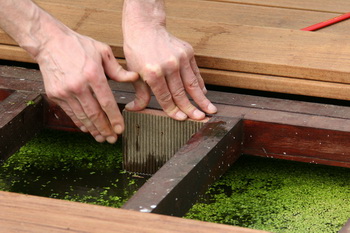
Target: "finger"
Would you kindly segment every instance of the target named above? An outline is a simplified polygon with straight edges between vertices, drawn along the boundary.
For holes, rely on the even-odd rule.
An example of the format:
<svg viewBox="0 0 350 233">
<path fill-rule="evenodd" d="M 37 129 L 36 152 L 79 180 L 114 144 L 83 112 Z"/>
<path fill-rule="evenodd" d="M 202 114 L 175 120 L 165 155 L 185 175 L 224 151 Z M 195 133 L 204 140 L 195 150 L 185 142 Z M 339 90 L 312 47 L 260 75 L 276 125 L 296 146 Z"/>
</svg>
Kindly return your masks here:
<svg viewBox="0 0 350 233">
<path fill-rule="evenodd" d="M 185 120 L 188 116 L 178 108 L 175 104 L 171 93 L 168 87 L 168 85 L 164 77 L 161 72 L 158 72 L 154 71 L 147 74 L 150 76 L 144 78 L 147 82 L 157 99 L 159 104 L 167 115 L 177 120 Z"/>
<path fill-rule="evenodd" d="M 63 101 L 56 100 L 55 102 L 59 105 L 62 109 L 71 119 L 76 126 L 82 131 L 86 133 L 89 132 L 85 126 L 84 126 L 82 122 L 78 120 L 71 108 L 70 108 L 68 104 Z"/>
<path fill-rule="evenodd" d="M 70 110 L 71 108 L 75 116 L 86 128 L 95 139 L 95 140 L 99 142 L 103 142 L 105 141 L 105 137 L 100 134 L 100 133 L 93 123 L 88 117 L 85 113 L 78 99 L 74 98 L 69 98 L 71 99 L 67 99 L 67 105 L 68 103 Z"/>
<path fill-rule="evenodd" d="M 206 113 L 213 114 L 217 112 L 217 108 L 208 100 L 200 86 L 197 76 L 193 73 L 190 63 L 183 65 L 180 70 L 181 76 L 186 90 L 189 94 L 202 110 L 206 112 Z"/>
<path fill-rule="evenodd" d="M 194 57 L 192 57 L 191 61 L 190 59 L 190 64 L 193 72 L 197 78 L 199 83 L 200 88 L 201 88 L 205 95 L 207 92 L 207 90 L 205 86 L 205 83 L 200 73 L 200 71 L 197 65 L 196 61 Z"/>
<path fill-rule="evenodd" d="M 126 109 L 130 111 L 138 111 L 143 109 L 146 108 L 151 98 L 151 92 L 149 86 L 140 79 L 133 83 L 133 84 L 135 91 L 135 99 L 131 102 L 126 105 L 125 108 Z"/>
<path fill-rule="evenodd" d="M 92 96 L 91 92 L 87 92 L 79 96 L 79 100 L 85 113 L 90 121 L 92 122 L 98 132 L 98 134 L 104 137 L 108 142 L 112 144 L 116 142 L 118 138 L 114 131 L 113 130 L 111 125 L 105 113 L 101 108 L 98 102 L 95 97 Z"/>
<path fill-rule="evenodd" d="M 205 114 L 196 108 L 189 100 L 186 94 L 186 91 L 180 76 L 180 73 L 178 69 L 175 69 L 177 70 L 167 75 L 167 81 L 169 88 L 170 92 L 172 93 L 172 97 L 177 106 L 188 116 L 192 119 L 200 120 L 204 118 Z"/>
<path fill-rule="evenodd" d="M 121 82 L 132 82 L 136 81 L 139 77 L 139 75 L 135 72 L 125 70 L 117 61 L 114 56 L 109 46 L 108 45 L 104 53 L 102 53 L 102 62 L 104 69 L 105 73 L 109 76 L 108 77 L 116 81 Z"/>
<path fill-rule="evenodd" d="M 105 135 L 112 136 L 117 136 L 114 134 L 121 134 L 124 130 L 124 125 L 123 118 L 118 108 L 117 103 L 113 94 L 108 84 L 106 77 L 103 77 L 96 80 L 91 86 L 92 90 L 96 96 L 97 102 L 93 102 L 100 107 L 103 111 L 97 112 L 98 115 L 95 113 L 93 121 L 97 128 L 102 134 L 104 137 Z M 87 102 L 85 104 L 89 105 L 91 103 Z M 96 112 L 96 109 L 92 110 Z M 96 108 L 96 106 L 93 107 Z"/>
</svg>

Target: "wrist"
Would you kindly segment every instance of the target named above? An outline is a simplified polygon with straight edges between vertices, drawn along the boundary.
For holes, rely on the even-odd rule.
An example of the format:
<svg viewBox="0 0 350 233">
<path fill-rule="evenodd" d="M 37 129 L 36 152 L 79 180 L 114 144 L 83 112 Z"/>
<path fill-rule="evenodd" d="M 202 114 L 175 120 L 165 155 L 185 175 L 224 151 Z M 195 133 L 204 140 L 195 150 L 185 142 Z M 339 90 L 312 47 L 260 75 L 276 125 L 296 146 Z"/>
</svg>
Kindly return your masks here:
<svg viewBox="0 0 350 233">
<path fill-rule="evenodd" d="M 19 1 L 11 0 L 3 0 L 0 10 L 0 26 L 6 32 L 24 49 L 36 60 L 37 57 L 40 52 L 50 40 L 59 35 L 69 31 L 69 29 L 57 20 L 43 10 L 30 0 L 23 0 Z"/>
<path fill-rule="evenodd" d="M 37 61 L 41 53 L 47 48 L 49 43 L 53 41 L 61 41 L 62 44 L 63 38 L 71 32 L 71 30 L 59 21 L 43 10 L 38 7 L 37 18 L 30 23 L 29 28 L 30 28 L 27 34 L 23 38 L 23 40 L 19 41 L 19 45 L 24 49 Z"/>
<path fill-rule="evenodd" d="M 123 10 L 123 18 L 122 23 L 124 36 L 131 32 L 134 32 L 141 29 L 141 30 L 157 28 L 164 28 L 166 24 L 166 18 L 164 2 L 163 0 L 125 0 Z"/>
</svg>

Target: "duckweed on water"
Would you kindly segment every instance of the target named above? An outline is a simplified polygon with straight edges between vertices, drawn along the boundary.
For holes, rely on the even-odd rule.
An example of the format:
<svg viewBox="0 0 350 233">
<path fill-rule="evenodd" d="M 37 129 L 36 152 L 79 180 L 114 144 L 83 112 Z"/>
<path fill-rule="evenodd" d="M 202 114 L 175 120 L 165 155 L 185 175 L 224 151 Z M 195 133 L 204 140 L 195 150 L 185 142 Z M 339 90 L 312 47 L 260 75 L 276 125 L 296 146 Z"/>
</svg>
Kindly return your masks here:
<svg viewBox="0 0 350 233">
<path fill-rule="evenodd" d="M 74 133 L 46 130 L 29 142 L 0 166 L 0 190 L 43 196 L 107 206 L 120 207 L 145 181 L 145 179 L 135 178 L 122 171 L 122 160 L 121 143 L 120 141 L 113 145 L 106 143 L 101 144 L 96 142 L 90 135 L 81 133 Z"/>
<path fill-rule="evenodd" d="M 204 198 L 193 207 L 185 217 L 188 218 L 265 230 L 272 232 L 321 233 L 338 232 L 350 216 L 350 173 L 349 169 L 269 159 L 248 156 L 244 156 L 217 182 L 211 187 Z"/>
</svg>

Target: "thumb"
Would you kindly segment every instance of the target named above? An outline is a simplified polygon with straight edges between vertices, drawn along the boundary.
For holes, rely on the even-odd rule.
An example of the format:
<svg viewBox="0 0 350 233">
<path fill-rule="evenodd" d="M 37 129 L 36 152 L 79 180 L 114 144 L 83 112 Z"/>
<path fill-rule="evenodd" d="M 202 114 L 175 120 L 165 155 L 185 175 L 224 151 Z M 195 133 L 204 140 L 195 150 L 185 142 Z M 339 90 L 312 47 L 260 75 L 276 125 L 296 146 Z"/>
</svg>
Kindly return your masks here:
<svg viewBox="0 0 350 233">
<path fill-rule="evenodd" d="M 151 93 L 150 89 L 146 83 L 144 83 L 142 79 L 140 79 L 135 82 L 133 82 L 133 85 L 135 89 L 135 99 L 131 102 L 126 105 L 125 108 L 130 111 L 138 111 L 143 109 L 147 107 L 147 106 L 150 101 L 151 97 Z"/>
<path fill-rule="evenodd" d="M 132 71 L 128 71 L 126 70 L 118 63 L 111 50 L 108 51 L 108 52 L 102 55 L 102 61 L 104 69 L 105 72 L 110 79 L 120 82 L 135 82 L 139 77 L 138 73 Z"/>
</svg>

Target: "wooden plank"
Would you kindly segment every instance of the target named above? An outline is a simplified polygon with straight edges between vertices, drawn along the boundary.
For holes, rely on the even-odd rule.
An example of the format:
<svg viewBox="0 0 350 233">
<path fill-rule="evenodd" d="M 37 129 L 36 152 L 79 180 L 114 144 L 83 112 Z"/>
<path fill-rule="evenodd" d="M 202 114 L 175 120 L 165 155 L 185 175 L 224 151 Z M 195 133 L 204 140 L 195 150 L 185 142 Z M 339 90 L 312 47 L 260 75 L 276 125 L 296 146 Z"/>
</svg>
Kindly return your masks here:
<svg viewBox="0 0 350 233">
<path fill-rule="evenodd" d="M 68 6 L 71 6 L 85 8 L 89 8 L 101 10 L 121 11 L 121 10 L 123 6 L 123 0 L 102 0 L 98 1 L 94 0 L 76 0 L 72 1 L 68 0 L 34 0 L 34 2 L 41 6 L 42 5 L 47 3 L 52 4 Z"/>
<path fill-rule="evenodd" d="M 284 159 L 299 161 L 303 162 L 324 164 L 336 166 L 349 167 L 350 169 L 350 151 L 349 146 L 350 132 L 347 132 L 335 130 L 327 130 L 320 128 L 313 128 L 305 127 L 254 121 L 248 120 L 244 120 L 244 131 L 245 133 L 243 153 L 251 155 L 256 155 L 264 157 Z"/>
<path fill-rule="evenodd" d="M 300 101 L 275 98 L 273 93 L 271 93 L 272 98 L 266 97 L 243 94 L 225 92 L 221 92 L 209 90 L 207 95 L 209 99 L 218 104 L 229 105 L 240 107 L 247 107 L 251 109 L 260 109 L 281 111 L 286 112 L 299 113 L 345 119 L 350 119 L 350 108 L 346 102 L 326 100 L 324 104 L 320 103 L 305 102 L 309 99 L 304 97 L 304 102 Z M 39 91 L 41 94 L 45 94 L 43 87 L 43 83 L 40 72 L 34 69 L 27 69 L 18 67 L 0 66 L 0 88 L 7 89 L 12 89 L 28 91 Z M 123 105 L 133 100 L 134 94 L 134 89 L 130 83 L 118 83 L 110 80 L 109 83 L 114 93 L 117 102 Z M 213 71 L 212 75 L 216 75 L 220 81 L 222 78 L 225 82 L 225 76 L 219 74 L 224 72 L 218 72 L 211 70 L 202 69 L 202 73 L 205 76 L 211 74 L 210 72 Z M 153 108 L 160 108 L 153 96 L 150 105 Z M 250 78 L 248 77 L 242 76 L 242 80 Z M 119 60 L 123 66 L 125 61 Z M 240 76 L 236 77 L 232 78 L 239 80 Z M 251 82 L 256 82 L 259 80 L 251 80 Z M 322 101 L 322 99 L 317 100 Z"/>
<path fill-rule="evenodd" d="M 168 233 L 183 232 L 192 233 L 196 232 L 211 233 L 258 233 L 262 231 L 219 224 L 197 221 L 161 215 L 145 213 L 114 208 L 86 204 L 34 196 L 5 192 L 0 192 L 0 219 L 1 231 L 6 232 L 31 232 L 35 233 L 58 232 L 102 232 L 107 233 L 111 232 L 126 233 L 134 232 L 143 233 Z"/>
<path fill-rule="evenodd" d="M 10 94 L 14 92 L 12 90 L 4 89 L 0 89 L 0 102 L 4 100 L 10 95 L 12 95 Z"/>
<path fill-rule="evenodd" d="M 213 1 L 189 0 L 185 2 L 177 0 L 173 1 L 165 1 L 166 7 L 166 12 L 168 17 L 175 17 L 189 19 L 195 19 L 214 22 L 226 23 L 243 25 L 247 25 L 293 29 L 300 29 L 305 27 L 325 20 L 336 16 L 339 14 L 313 11 L 303 11 L 299 10 L 273 7 L 267 7 L 232 3 L 228 3 Z M 91 8 L 101 10 L 113 11 L 117 14 L 121 14 L 121 10 L 123 5 L 123 0 L 117 0 L 111 1 L 103 0 L 102 2 L 94 0 L 80 1 L 61 0 L 57 1 L 53 0 L 41 0 L 36 2 L 45 8 L 45 4 L 58 4 L 68 6 L 72 6 L 84 8 Z M 350 23 L 342 23 L 341 26 L 327 28 L 324 31 L 341 34 L 349 34 L 348 30 Z"/>
<path fill-rule="evenodd" d="M 311 0 L 307 1 L 301 0 L 266 0 L 262 1 L 258 0 L 203 0 L 206 1 L 215 1 L 220 2 L 237 3 L 249 5 L 254 5 L 270 7 L 275 7 L 292 9 L 305 10 L 310 10 L 322 12 L 342 13 L 346 13 L 350 6 L 350 2 L 346 0 L 335 0 L 331 1 L 323 0 Z"/>
<path fill-rule="evenodd" d="M 4 60 L 15 61 L 24 62 L 35 63 L 35 62 L 26 51 L 21 48 L 16 46 L 17 45 L 12 45 L 0 44 L 0 59 Z M 2 34 L 0 30 L 0 35 Z M 9 42 L 4 42 L 7 43 Z"/>
<path fill-rule="evenodd" d="M 20 92 L 16 91 L 7 98 L 4 101 L 0 102 L 0 139 L 0 162 L 6 159 L 10 156 L 15 152 L 42 129 L 43 125 L 43 121 L 42 100 L 40 96 L 36 93 L 30 93 Z M 33 101 L 33 104 L 27 105 L 27 101 Z"/>
<path fill-rule="evenodd" d="M 229 87 L 232 87 L 248 89 L 283 93 L 318 97 L 329 98 L 344 100 L 350 100 L 350 84 L 335 83 L 320 81 L 283 77 L 279 76 L 263 75 L 239 72 L 215 70 L 209 69 L 201 69 L 201 74 L 206 84 Z"/>
<path fill-rule="evenodd" d="M 350 57 L 350 49 L 343 41 L 349 40 L 348 36 L 321 33 L 303 32 L 303 31 L 235 25 L 182 19 L 169 17 L 168 22 L 170 31 L 177 36 L 189 42 L 194 46 L 199 66 L 207 68 L 273 75 L 345 83 L 350 83 L 348 77 L 350 70 L 347 61 Z M 90 12 L 88 17 L 83 17 L 83 21 L 69 23 L 79 32 L 110 44 L 116 57 L 123 57 L 121 29 L 115 22 L 120 22 L 120 16 L 107 11 Z"/>
<path fill-rule="evenodd" d="M 277 144 L 275 151 L 266 149 L 268 156 L 282 157 L 288 159 L 308 161 L 317 161 L 317 157 L 323 160 L 318 163 L 334 164 L 335 160 L 339 166 L 347 166 L 347 154 L 346 146 L 347 132 L 350 132 L 350 107 L 325 104 L 309 103 L 296 101 L 228 93 L 209 91 L 208 96 L 218 107 L 219 111 L 217 115 L 221 116 L 242 118 L 246 121 L 261 122 L 256 126 L 248 127 L 246 130 L 252 134 L 259 134 L 259 130 L 266 130 L 267 133 L 274 135 L 274 130 L 279 135 L 286 140 L 290 140 L 289 144 L 286 143 L 278 144 L 279 140 L 275 140 Z M 46 125 L 51 128 L 68 130 L 77 130 L 74 125 L 61 109 L 54 105 L 47 108 L 46 117 Z M 134 94 L 130 84 L 114 84 L 113 88 L 116 100 L 121 104 L 120 109 L 125 104 L 132 100 Z M 264 156 L 265 152 L 261 148 L 261 144 L 269 144 L 269 142 L 263 140 L 266 135 L 263 138 L 253 137 L 258 139 L 250 143 L 249 149 L 249 153 L 257 155 Z M 319 141 L 314 142 L 308 138 L 303 136 L 307 135 L 308 131 L 315 135 L 336 135 L 326 140 L 324 146 L 332 144 L 335 148 L 325 147 L 318 145 Z M 40 74 L 38 71 L 27 70 L 28 74 L 28 78 L 23 88 L 27 86 L 30 90 L 33 88 L 29 81 L 32 80 L 37 85 Z M 16 83 L 8 80 L 12 69 L 0 68 L 0 73 L 2 72 L 8 78 L 2 83 L 10 83 L 12 88 L 16 87 Z M 20 77 L 26 77 L 24 68 L 12 73 L 17 77 L 17 83 L 25 80 L 20 81 Z M 293 132 L 297 130 L 300 133 L 297 135 L 285 133 L 281 125 L 284 125 Z M 159 109 L 161 109 L 153 96 L 149 107 Z M 294 153 L 283 154 L 288 147 Z M 304 146 L 299 148 L 294 146 L 297 143 Z M 336 148 L 343 148 L 343 153 Z M 2 81 L 0 77 L 0 88 Z M 18 83 L 17 87 L 22 87 Z"/>
<path fill-rule="evenodd" d="M 242 136 L 243 136 L 242 123 L 239 119 L 214 117 L 210 121 L 203 126 L 170 160 L 153 175 L 123 207 L 125 209 L 130 209 L 142 212 L 147 212 L 177 216 L 183 216 L 193 204 L 201 194 L 203 194 L 212 183 L 222 175 L 241 154 Z"/>
<path fill-rule="evenodd" d="M 252 122 L 250 128 L 248 123 L 245 126 L 245 135 L 246 135 L 243 152 L 248 154 L 262 156 L 280 158 L 306 162 L 313 162 L 323 164 L 345 167 L 350 167 L 350 151 L 347 149 L 350 135 L 349 119 L 342 119 L 313 115 L 283 112 L 279 111 L 253 109 L 230 106 L 217 105 L 219 110 L 218 115 L 236 117 L 242 116 L 244 122 Z M 263 131 L 267 133 L 263 135 L 258 135 Z M 323 135 L 324 137 L 318 136 Z"/>
<path fill-rule="evenodd" d="M 349 85 L 311 80 L 299 79 L 275 76 L 246 73 L 230 71 L 224 71 L 201 68 L 201 73 L 206 83 L 207 84 L 232 87 L 266 91 L 301 95 L 305 95 L 318 97 L 331 98 L 345 100 L 350 100 L 349 89 Z M 0 46 L 0 53 L 3 56 L 10 53 L 12 55 L 7 59 L 28 62 L 35 62 L 20 48 L 12 46 Z M 125 66 L 125 60 L 120 62 Z M 21 58 L 19 59 L 14 58 L 15 56 Z"/>
</svg>

